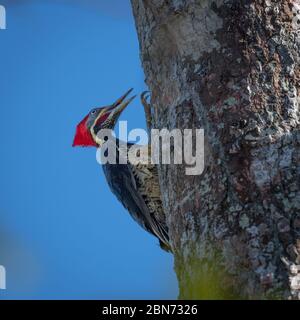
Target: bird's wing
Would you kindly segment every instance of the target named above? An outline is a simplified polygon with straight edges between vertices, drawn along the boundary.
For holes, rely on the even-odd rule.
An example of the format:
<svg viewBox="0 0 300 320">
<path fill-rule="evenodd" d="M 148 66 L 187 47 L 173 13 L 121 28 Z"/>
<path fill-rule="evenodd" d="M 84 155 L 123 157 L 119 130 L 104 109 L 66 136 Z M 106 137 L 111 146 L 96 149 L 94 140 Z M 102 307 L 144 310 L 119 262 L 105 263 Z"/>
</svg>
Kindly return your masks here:
<svg viewBox="0 0 300 320">
<path fill-rule="evenodd" d="M 144 201 L 148 209 L 151 219 L 155 223 L 159 233 L 159 237 L 164 243 L 168 243 L 168 230 L 166 224 L 161 197 L 160 187 L 159 185 L 157 167 L 151 164 L 139 164 L 135 165 L 129 165 L 131 169 L 132 175 L 138 190 Z"/>
<path fill-rule="evenodd" d="M 102 166 L 109 185 L 112 191 L 123 205 L 129 212 L 135 221 L 139 223 L 144 229 L 159 238 L 164 244 L 168 245 L 168 235 L 167 228 L 164 221 L 160 217 L 158 220 L 158 216 L 162 216 L 161 212 L 162 208 L 160 197 L 159 187 L 155 170 L 155 166 L 150 166 L 148 169 L 148 165 L 136 166 L 129 164 L 106 164 Z"/>
</svg>

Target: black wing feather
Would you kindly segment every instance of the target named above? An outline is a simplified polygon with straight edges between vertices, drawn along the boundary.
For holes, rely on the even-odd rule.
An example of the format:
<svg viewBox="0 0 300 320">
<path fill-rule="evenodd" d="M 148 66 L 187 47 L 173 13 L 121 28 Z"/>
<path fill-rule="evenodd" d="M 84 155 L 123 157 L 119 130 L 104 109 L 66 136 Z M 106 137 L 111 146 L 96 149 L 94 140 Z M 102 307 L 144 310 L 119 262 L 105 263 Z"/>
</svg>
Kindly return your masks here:
<svg viewBox="0 0 300 320">
<path fill-rule="evenodd" d="M 168 246 L 168 235 L 165 226 L 162 226 L 151 213 L 143 197 L 138 190 L 137 183 L 133 174 L 131 165 L 127 164 L 103 164 L 103 170 L 111 190 L 115 194 L 118 199 L 129 212 L 135 221 L 148 232 L 159 238 L 161 242 Z"/>
</svg>

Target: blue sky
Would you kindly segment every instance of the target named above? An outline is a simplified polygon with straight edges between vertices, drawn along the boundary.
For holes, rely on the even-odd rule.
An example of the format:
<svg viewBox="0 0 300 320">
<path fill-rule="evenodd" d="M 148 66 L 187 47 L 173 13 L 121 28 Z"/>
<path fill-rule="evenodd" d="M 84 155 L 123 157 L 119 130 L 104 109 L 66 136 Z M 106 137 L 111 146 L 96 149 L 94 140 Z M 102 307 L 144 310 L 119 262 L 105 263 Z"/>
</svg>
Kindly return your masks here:
<svg viewBox="0 0 300 320">
<path fill-rule="evenodd" d="M 96 161 L 96 149 L 76 148 L 71 147 L 76 125 L 92 107 L 109 104 L 132 86 L 137 94 L 145 89 L 143 72 L 140 64 L 138 43 L 129 1 L 121 0 L 108 1 L 84 0 L 0 0 L 0 4 L 7 8 L 7 31 L 0 30 L 0 94 L 1 116 L 0 136 L 1 140 L 1 172 L 0 187 L 2 200 L 0 206 L 0 264 L 7 268 L 7 291 L 0 291 L 0 298 L 49 299 L 165 299 L 177 297 L 177 287 L 172 256 L 160 250 L 157 240 L 143 231 L 131 218 L 110 192 L 100 166 Z M 143 110 L 137 98 L 123 113 L 121 120 L 128 120 L 128 128 L 145 127 Z"/>
</svg>

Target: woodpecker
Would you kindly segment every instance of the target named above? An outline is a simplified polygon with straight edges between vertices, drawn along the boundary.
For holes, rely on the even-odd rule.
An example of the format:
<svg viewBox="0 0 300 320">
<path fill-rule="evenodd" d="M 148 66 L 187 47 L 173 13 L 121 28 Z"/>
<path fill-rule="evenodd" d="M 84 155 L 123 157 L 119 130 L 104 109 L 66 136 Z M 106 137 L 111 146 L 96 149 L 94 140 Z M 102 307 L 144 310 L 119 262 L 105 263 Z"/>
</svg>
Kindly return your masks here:
<svg viewBox="0 0 300 320">
<path fill-rule="evenodd" d="M 107 163 L 102 165 L 107 182 L 111 190 L 118 199 L 129 212 L 132 218 L 143 228 L 148 232 L 158 238 L 161 248 L 167 251 L 171 251 L 169 243 L 168 229 L 166 223 L 161 199 L 161 195 L 158 178 L 158 174 L 156 165 L 150 164 L 138 164 L 134 165 L 127 161 L 127 164 L 119 164 L 120 150 L 120 140 L 116 138 L 116 164 Z M 73 144 L 73 146 L 92 147 L 101 148 L 104 142 L 96 134 L 102 129 L 109 129 L 113 130 L 122 112 L 136 96 L 126 99 L 133 90 L 132 88 L 111 105 L 92 109 L 77 126 Z M 150 106 L 146 103 L 145 92 L 140 96 L 145 109 L 147 120 L 147 125 L 149 125 L 149 114 Z M 131 143 L 127 143 L 127 151 L 134 145 Z"/>
</svg>

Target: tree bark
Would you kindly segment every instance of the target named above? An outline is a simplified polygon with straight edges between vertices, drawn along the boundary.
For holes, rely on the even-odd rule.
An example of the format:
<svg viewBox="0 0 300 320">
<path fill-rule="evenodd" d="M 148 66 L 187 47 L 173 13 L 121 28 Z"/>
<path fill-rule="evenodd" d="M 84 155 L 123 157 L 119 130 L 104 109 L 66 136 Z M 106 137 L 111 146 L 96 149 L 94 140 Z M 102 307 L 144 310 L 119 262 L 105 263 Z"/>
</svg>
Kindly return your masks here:
<svg viewBox="0 0 300 320">
<path fill-rule="evenodd" d="M 131 0 L 138 34 L 142 62 L 146 77 L 146 82 L 152 92 L 151 101 L 153 116 L 152 126 L 157 129 L 192 128 L 203 128 L 205 132 L 205 171 L 199 176 L 186 176 L 183 165 L 159 165 L 159 176 L 165 212 L 175 259 L 175 266 L 180 288 L 180 298 L 226 298 L 267 299 L 300 298 L 300 137 L 299 128 L 300 76 L 300 1 L 294 0 Z"/>
</svg>

